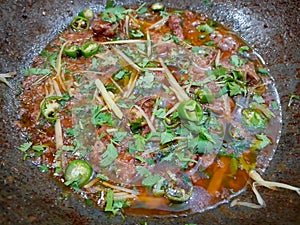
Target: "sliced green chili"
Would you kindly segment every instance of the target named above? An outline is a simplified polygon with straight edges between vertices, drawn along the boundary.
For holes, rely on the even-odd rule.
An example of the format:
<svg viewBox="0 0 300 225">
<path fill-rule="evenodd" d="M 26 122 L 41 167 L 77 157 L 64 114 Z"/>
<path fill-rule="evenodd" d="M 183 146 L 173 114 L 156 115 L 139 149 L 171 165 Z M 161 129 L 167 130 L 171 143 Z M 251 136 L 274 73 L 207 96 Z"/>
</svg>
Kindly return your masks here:
<svg viewBox="0 0 300 225">
<path fill-rule="evenodd" d="M 78 14 L 78 16 L 84 17 L 85 18 L 89 20 L 93 19 L 94 17 L 94 12 L 89 8 L 87 8 L 85 9 Z"/>
<path fill-rule="evenodd" d="M 71 181 L 78 182 L 78 187 L 85 186 L 83 185 L 87 184 L 91 177 L 93 172 L 93 168 L 92 167 L 87 161 L 83 160 L 74 160 L 70 162 L 65 171 L 64 178 L 65 176 L 66 182 Z"/>
<path fill-rule="evenodd" d="M 165 9 L 165 8 L 164 4 L 160 2 L 157 2 L 151 5 L 151 10 L 156 11 L 161 11 Z"/>
<path fill-rule="evenodd" d="M 190 101 L 185 101 L 180 103 L 177 110 L 178 110 L 178 114 L 181 119 L 190 120 L 188 121 L 196 122 L 200 121 L 203 115 L 203 112 L 201 106 L 194 100 L 188 100 Z"/>
<path fill-rule="evenodd" d="M 69 99 L 69 97 L 55 96 L 51 96 L 44 99 L 41 104 L 41 112 L 43 116 L 47 119 L 51 121 L 54 121 L 58 119 L 59 118 L 57 114 L 61 106 L 60 106 L 59 102 L 63 100 L 65 101 Z"/>
<path fill-rule="evenodd" d="M 74 30 L 87 30 L 89 27 L 89 20 L 86 18 L 81 16 L 77 16 L 72 20 L 71 24 L 71 28 Z"/>
<path fill-rule="evenodd" d="M 67 46 L 64 50 L 65 55 L 69 56 L 67 57 L 75 58 L 79 57 L 80 53 L 80 49 L 79 46 L 75 45 L 71 45 L 73 46 Z"/>
<path fill-rule="evenodd" d="M 99 49 L 99 44 L 96 42 L 88 42 L 84 43 L 81 47 L 81 51 L 83 56 L 87 57 L 91 57 L 98 53 Z"/>
</svg>

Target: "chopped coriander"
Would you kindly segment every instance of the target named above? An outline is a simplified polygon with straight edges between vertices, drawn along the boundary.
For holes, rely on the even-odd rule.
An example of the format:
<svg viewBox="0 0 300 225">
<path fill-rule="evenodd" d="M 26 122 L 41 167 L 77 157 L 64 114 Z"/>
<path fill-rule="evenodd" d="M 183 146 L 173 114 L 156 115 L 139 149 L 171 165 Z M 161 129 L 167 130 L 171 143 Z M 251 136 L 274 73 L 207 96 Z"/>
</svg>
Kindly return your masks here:
<svg viewBox="0 0 300 225">
<path fill-rule="evenodd" d="M 126 76 L 130 75 L 131 72 L 127 70 L 123 69 L 124 70 L 121 70 L 114 75 L 113 76 L 114 80 L 118 80 L 122 79 Z"/>
<path fill-rule="evenodd" d="M 211 1 L 209 0 L 203 0 L 203 2 L 206 6 L 211 7 L 213 5 Z M 190 225 L 191 225 L 191 224 L 190 223 Z"/>
<path fill-rule="evenodd" d="M 32 145 L 32 150 L 37 151 L 35 152 L 40 152 L 44 151 L 47 146 L 45 145 L 34 145 L 33 147 Z"/>
<path fill-rule="evenodd" d="M 257 72 L 262 74 L 265 75 L 269 75 L 269 73 L 266 69 L 262 68 L 256 68 L 256 70 Z"/>
<path fill-rule="evenodd" d="M 41 68 L 31 68 L 23 71 L 25 76 L 34 75 L 46 75 L 46 76 L 50 74 L 51 74 L 51 70 L 46 68 L 47 69 Z"/>
<path fill-rule="evenodd" d="M 104 181 L 109 181 L 109 177 L 108 177 L 105 175 L 101 174 L 97 174 L 96 177 L 97 177 Z"/>
<path fill-rule="evenodd" d="M 163 145 L 174 140 L 174 134 L 170 132 L 166 131 L 164 132 L 162 132 L 161 135 L 161 144 Z"/>
<path fill-rule="evenodd" d="M 230 58 L 230 63 L 234 66 L 239 68 L 240 67 L 247 63 L 247 62 L 248 61 L 244 60 L 238 56 L 236 55 L 232 55 Z"/>
<path fill-rule="evenodd" d="M 27 142 L 22 144 L 21 145 L 19 148 L 20 151 L 24 152 L 28 151 L 31 147 L 33 143 L 31 142 Z"/>
<path fill-rule="evenodd" d="M 264 148 L 271 143 L 270 139 L 264 134 L 257 134 L 256 137 L 257 139 L 252 146 L 253 149 L 256 150 L 260 150 Z"/>
<path fill-rule="evenodd" d="M 134 143 L 135 149 L 138 151 L 143 151 L 145 150 L 145 146 L 146 142 L 145 138 L 139 134 L 135 134 L 134 137 L 135 142 Z"/>
<path fill-rule="evenodd" d="M 143 163 L 146 163 L 146 161 L 142 156 L 138 155 L 136 155 L 135 158 L 136 159 Z"/>
<path fill-rule="evenodd" d="M 133 38 L 140 38 L 144 37 L 144 33 L 140 30 L 131 29 L 129 33 L 130 33 L 130 37 Z"/>
<path fill-rule="evenodd" d="M 249 51 L 251 49 L 247 46 L 241 46 L 238 50 L 239 53 L 241 53 Z"/>
<path fill-rule="evenodd" d="M 215 42 L 213 41 L 208 41 L 203 44 L 206 46 L 214 46 L 215 44 Z"/>
<path fill-rule="evenodd" d="M 136 12 L 139 14 L 145 14 L 147 11 L 147 7 L 142 7 Z"/>
<path fill-rule="evenodd" d="M 106 213 L 108 211 L 112 212 L 113 208 L 112 209 L 113 205 L 113 202 L 114 194 L 112 190 L 110 189 L 108 189 L 106 196 L 106 204 L 105 209 Z"/>
<path fill-rule="evenodd" d="M 278 102 L 274 101 L 272 101 L 271 104 L 272 108 L 275 109 L 279 109 L 279 107 Z"/>
<path fill-rule="evenodd" d="M 136 170 L 139 175 L 146 177 L 150 175 L 151 175 L 151 173 L 146 167 L 140 166 L 136 166 Z"/>
<path fill-rule="evenodd" d="M 140 87 L 141 88 L 149 89 L 153 87 L 154 83 L 153 84 L 155 77 L 155 75 L 151 72 L 147 71 L 143 74 L 145 75 L 139 76 L 141 77 L 137 80 L 136 85 Z"/>
<path fill-rule="evenodd" d="M 157 174 L 153 175 L 150 175 L 145 178 L 142 182 L 143 185 L 148 187 L 152 187 L 153 186 L 161 179 L 161 175 Z"/>
<path fill-rule="evenodd" d="M 166 109 L 165 108 L 161 108 L 156 110 L 152 113 L 158 118 L 163 119 L 166 117 Z"/>
<path fill-rule="evenodd" d="M 129 9 L 126 9 L 123 7 L 119 5 L 118 6 L 106 8 L 102 14 L 102 19 L 105 21 L 112 23 L 119 22 L 119 21 L 124 19 L 126 14 L 127 14 L 133 10 Z"/>
<path fill-rule="evenodd" d="M 117 159 L 118 155 L 117 147 L 116 149 L 115 147 L 111 142 L 109 145 L 108 143 L 106 150 L 102 155 L 102 160 L 100 162 L 100 166 L 102 167 L 106 167 L 113 163 L 113 162 Z"/>
<path fill-rule="evenodd" d="M 39 168 L 40 171 L 44 173 L 47 173 L 49 170 L 47 164 L 42 164 Z"/>
<path fill-rule="evenodd" d="M 258 103 L 265 103 L 265 101 L 263 97 L 260 95 L 256 94 L 253 96 L 253 100 Z"/>
<path fill-rule="evenodd" d="M 105 124 L 112 126 L 113 123 L 112 118 L 112 114 L 110 113 L 102 112 L 101 107 L 97 105 L 98 106 L 94 105 L 92 108 L 92 115 L 91 120 L 92 124 L 93 124 L 97 126 L 101 126 Z"/>
<path fill-rule="evenodd" d="M 128 134 L 129 133 L 125 132 L 117 131 L 119 132 L 115 132 L 112 140 L 114 141 L 112 142 L 118 143 L 122 142 Z"/>
</svg>

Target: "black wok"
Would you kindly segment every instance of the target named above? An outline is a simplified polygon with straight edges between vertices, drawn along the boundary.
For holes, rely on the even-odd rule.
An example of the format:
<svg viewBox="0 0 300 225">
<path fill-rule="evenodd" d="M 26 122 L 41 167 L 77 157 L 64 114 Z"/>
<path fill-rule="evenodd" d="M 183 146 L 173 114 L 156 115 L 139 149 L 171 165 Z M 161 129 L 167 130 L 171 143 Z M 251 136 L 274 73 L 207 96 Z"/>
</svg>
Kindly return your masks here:
<svg viewBox="0 0 300 225">
<path fill-rule="evenodd" d="M 284 190 L 276 191 L 267 190 L 262 188 L 260 190 L 267 204 L 266 208 L 258 210 L 241 207 L 231 208 L 226 204 L 200 214 L 191 215 L 187 217 L 169 218 L 138 217 L 126 216 L 124 220 L 120 217 L 113 218 L 92 206 L 85 205 L 83 201 L 71 195 L 68 199 L 59 201 L 64 197 L 63 193 L 67 193 L 65 189 L 53 180 L 49 175 L 41 173 L 38 169 L 28 161 L 22 161 L 22 154 L 16 149 L 25 139 L 14 126 L 14 122 L 18 119 L 18 97 L 20 93 L 19 84 L 22 80 L 22 69 L 29 67 L 33 59 L 43 48 L 53 38 L 70 23 L 71 18 L 85 7 L 90 7 L 96 11 L 103 9 L 106 1 L 94 0 L 87 1 L 43 0 L 0 0 L 0 73 L 17 71 L 18 75 L 11 81 L 12 89 L 8 88 L 5 84 L 0 83 L 0 224 L 145 224 L 192 224 L 300 224 L 300 198 L 296 193 Z M 283 116 L 282 135 L 274 157 L 264 174 L 264 178 L 300 186 L 300 102 L 295 100 L 289 105 L 289 101 L 292 94 L 300 96 L 300 1 L 294 0 L 263 1 L 255 0 L 242 1 L 224 0 L 208 0 L 213 6 L 208 6 L 202 0 L 194 1 L 185 0 L 173 1 L 162 1 L 170 7 L 189 9 L 206 13 L 210 17 L 222 23 L 235 31 L 264 57 L 267 66 L 275 79 L 282 106 Z M 240 196 L 243 200 L 256 201 L 252 193 L 249 189 Z M 135 5 L 142 1 L 122 0 L 117 3 Z"/>
</svg>

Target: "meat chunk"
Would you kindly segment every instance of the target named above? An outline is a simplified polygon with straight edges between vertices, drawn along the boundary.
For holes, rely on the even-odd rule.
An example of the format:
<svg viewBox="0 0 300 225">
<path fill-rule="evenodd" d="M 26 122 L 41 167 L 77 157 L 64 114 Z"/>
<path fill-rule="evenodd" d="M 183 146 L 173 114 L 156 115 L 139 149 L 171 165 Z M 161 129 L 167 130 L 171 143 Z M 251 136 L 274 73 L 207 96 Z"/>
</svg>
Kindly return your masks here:
<svg viewBox="0 0 300 225">
<path fill-rule="evenodd" d="M 115 24 L 109 23 L 104 21 L 100 19 L 95 19 L 97 20 L 93 20 L 91 24 L 91 27 L 94 32 L 95 36 L 104 36 L 110 38 L 114 37 L 116 35 L 117 31 L 117 25 Z"/>
<path fill-rule="evenodd" d="M 173 33 L 178 39 L 182 41 L 183 39 L 184 41 L 183 27 L 182 29 L 181 23 L 182 25 L 182 20 L 178 15 L 174 14 L 169 17 L 168 24 L 170 28 Z"/>
</svg>

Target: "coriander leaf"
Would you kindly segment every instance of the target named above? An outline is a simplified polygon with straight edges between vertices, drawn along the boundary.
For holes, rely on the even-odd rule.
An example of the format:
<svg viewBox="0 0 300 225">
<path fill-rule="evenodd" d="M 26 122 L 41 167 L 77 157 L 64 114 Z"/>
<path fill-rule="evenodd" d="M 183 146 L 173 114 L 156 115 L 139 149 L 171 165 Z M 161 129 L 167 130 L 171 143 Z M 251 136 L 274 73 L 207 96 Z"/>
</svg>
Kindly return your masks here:
<svg viewBox="0 0 300 225">
<path fill-rule="evenodd" d="M 246 51 L 249 51 L 250 48 L 247 46 L 241 46 L 238 50 L 239 53 L 242 53 Z"/>
<path fill-rule="evenodd" d="M 119 200 L 117 199 L 113 201 L 112 213 L 115 215 L 122 209 L 126 207 L 130 206 L 130 202 L 125 200 Z"/>
<path fill-rule="evenodd" d="M 109 0 L 109 2 L 108 0 L 105 6 L 105 9 L 112 8 L 114 5 L 114 1 L 113 0 Z"/>
<path fill-rule="evenodd" d="M 264 134 L 257 134 L 256 137 L 257 139 L 252 146 L 252 148 L 256 150 L 260 150 L 264 148 L 271 143 L 270 139 Z"/>
<path fill-rule="evenodd" d="M 203 0 L 203 2 L 206 6 L 211 7 L 213 5 L 211 1 L 209 0 Z M 190 224 L 185 224 L 188 225 Z"/>
<path fill-rule="evenodd" d="M 118 6 L 106 8 L 102 14 L 102 19 L 105 21 L 112 23 L 119 22 L 119 21 L 124 19 L 126 14 L 132 11 L 131 9 L 126 9 L 123 7 L 119 5 Z"/>
<path fill-rule="evenodd" d="M 100 166 L 102 167 L 106 167 L 113 163 L 117 158 L 118 156 L 118 152 L 116 147 L 115 149 L 115 146 L 111 143 L 107 145 L 107 149 L 106 150 L 102 155 L 102 160 L 100 162 Z"/>
<path fill-rule="evenodd" d="M 105 124 L 109 125 L 110 127 L 112 124 L 112 115 L 109 113 L 103 112 L 101 111 L 101 107 L 97 105 L 98 106 L 93 105 L 92 108 L 92 116 L 91 120 L 92 124 L 93 124 L 97 126 L 101 126 Z"/>
<path fill-rule="evenodd" d="M 49 170 L 47 164 L 42 164 L 39 168 L 40 171 L 44 173 L 48 172 Z"/>
<path fill-rule="evenodd" d="M 135 140 L 135 141 L 134 145 L 136 150 L 139 151 L 144 151 L 145 149 L 145 147 L 146 141 L 144 137 L 138 134 L 137 134 L 133 136 Z"/>
<path fill-rule="evenodd" d="M 143 185 L 147 187 L 151 187 L 153 186 L 162 178 L 161 175 L 157 174 L 153 175 L 150 175 L 145 178 L 142 182 Z"/>
<path fill-rule="evenodd" d="M 66 131 L 66 135 L 70 137 L 74 137 L 78 135 L 79 133 L 78 128 L 72 127 L 74 128 L 67 128 Z"/>
<path fill-rule="evenodd" d="M 236 55 L 232 55 L 230 58 L 230 62 L 233 66 L 240 67 L 247 63 L 247 61 L 242 59 L 238 56 Z"/>
<path fill-rule="evenodd" d="M 121 70 L 118 72 L 113 76 L 114 80 L 118 80 L 122 79 L 126 76 L 130 75 L 132 73 L 129 71 L 124 69 L 122 70 Z"/>
<path fill-rule="evenodd" d="M 117 143 L 119 143 L 123 141 L 124 139 L 128 134 L 127 132 L 123 132 L 117 131 L 119 132 L 115 132 L 112 140 Z"/>
<path fill-rule="evenodd" d="M 25 152 L 29 150 L 33 143 L 31 142 L 27 142 L 22 144 L 21 145 L 19 148 L 20 151 Z"/>
<path fill-rule="evenodd" d="M 261 95 L 256 94 L 253 96 L 253 100 L 258 103 L 265 103 L 265 101 Z"/>
<path fill-rule="evenodd" d="M 107 192 L 106 197 L 106 204 L 105 209 L 104 211 L 108 212 L 112 212 L 113 208 L 113 202 L 114 194 L 112 190 L 110 188 Z"/>
<path fill-rule="evenodd" d="M 199 135 L 199 139 L 204 140 L 206 140 L 214 144 L 216 144 L 216 143 L 213 137 L 210 133 L 208 129 L 204 127 L 200 127 Z"/>
<path fill-rule="evenodd" d="M 139 9 L 137 13 L 140 14 L 145 14 L 147 11 L 147 7 L 143 7 Z"/>
<path fill-rule="evenodd" d="M 136 170 L 139 175 L 146 177 L 152 174 L 151 173 L 147 168 L 146 168 L 142 166 L 136 166 Z"/>
<path fill-rule="evenodd" d="M 152 113 L 158 118 L 163 119 L 166 117 L 166 109 L 165 108 L 161 108 L 156 110 Z"/>
<path fill-rule="evenodd" d="M 96 71 L 97 71 L 98 67 L 100 66 L 101 62 L 100 60 L 96 58 L 92 58 L 91 70 Z"/>
<path fill-rule="evenodd" d="M 262 68 L 256 68 L 256 70 L 257 72 L 262 74 L 265 75 L 269 75 L 269 73 L 266 69 Z"/>
<path fill-rule="evenodd" d="M 192 47 L 192 52 L 196 55 L 201 51 L 203 51 L 203 48 L 199 46 L 196 46 Z"/>
<path fill-rule="evenodd" d="M 224 67 L 219 67 L 213 70 L 209 70 L 207 73 L 208 76 L 213 76 L 217 77 L 217 78 L 221 76 L 225 76 L 227 72 L 227 69 Z"/>
<path fill-rule="evenodd" d="M 47 75 L 51 74 L 51 70 L 50 69 L 36 68 L 29 68 L 31 69 L 24 70 L 24 74 L 25 76 L 32 75 Z"/>
<path fill-rule="evenodd" d="M 140 38 L 144 37 L 144 33 L 140 30 L 136 30 L 132 29 L 129 33 L 130 33 L 130 37 L 133 38 Z"/>
<path fill-rule="evenodd" d="M 104 181 L 109 181 L 109 177 L 106 176 L 102 174 L 97 174 L 97 176 L 95 177 L 97 177 Z"/>
<path fill-rule="evenodd" d="M 279 105 L 276 101 L 272 101 L 271 104 L 272 108 L 275 109 L 279 109 Z"/>
<path fill-rule="evenodd" d="M 206 46 L 214 46 L 215 44 L 215 42 L 213 41 L 208 41 L 203 44 Z"/>
<path fill-rule="evenodd" d="M 167 131 L 163 132 L 162 132 L 160 137 L 161 139 L 161 143 L 162 145 L 172 141 L 174 140 L 174 134 Z"/>
<path fill-rule="evenodd" d="M 36 151 L 37 152 L 43 152 L 47 146 L 45 145 L 34 145 L 36 146 L 32 146 L 32 150 Z"/>
<path fill-rule="evenodd" d="M 142 162 L 142 163 L 146 163 L 146 161 L 142 156 L 138 155 L 136 155 L 135 158 L 136 159 Z"/>
<path fill-rule="evenodd" d="M 149 89 L 153 87 L 153 82 L 155 78 L 155 76 L 152 72 L 146 71 L 145 71 L 144 75 L 141 75 L 138 80 L 137 79 L 136 85 L 141 87 L 142 88 Z"/>
<path fill-rule="evenodd" d="M 234 82 L 227 82 L 227 87 L 229 91 L 229 95 L 231 96 L 235 96 L 241 94 L 245 94 L 247 93 L 246 89 L 245 89 L 238 84 Z"/>
</svg>

